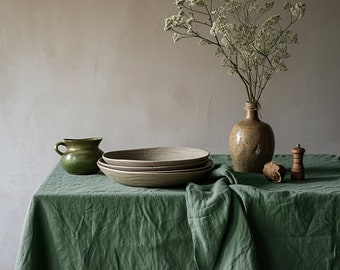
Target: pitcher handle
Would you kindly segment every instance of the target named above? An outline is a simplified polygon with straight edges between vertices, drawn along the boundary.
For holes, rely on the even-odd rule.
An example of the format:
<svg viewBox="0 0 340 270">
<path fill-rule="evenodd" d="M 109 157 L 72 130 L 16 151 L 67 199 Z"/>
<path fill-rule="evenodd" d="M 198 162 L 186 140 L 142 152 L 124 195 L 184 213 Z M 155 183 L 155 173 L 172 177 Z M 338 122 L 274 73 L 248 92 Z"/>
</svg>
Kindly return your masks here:
<svg viewBox="0 0 340 270">
<path fill-rule="evenodd" d="M 59 150 L 58 147 L 61 145 L 65 147 L 66 147 L 66 144 L 63 142 L 59 142 L 57 143 L 56 143 L 54 148 L 57 153 L 62 156 L 64 153 Z"/>
</svg>

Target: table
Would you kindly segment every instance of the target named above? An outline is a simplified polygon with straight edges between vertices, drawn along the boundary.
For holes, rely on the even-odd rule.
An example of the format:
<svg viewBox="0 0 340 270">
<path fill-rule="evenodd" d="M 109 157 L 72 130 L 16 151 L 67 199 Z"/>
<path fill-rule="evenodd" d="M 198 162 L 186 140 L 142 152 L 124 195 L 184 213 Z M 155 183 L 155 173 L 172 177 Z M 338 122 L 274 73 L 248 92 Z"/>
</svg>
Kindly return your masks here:
<svg viewBox="0 0 340 270">
<path fill-rule="evenodd" d="M 223 155 L 212 155 L 215 166 L 211 173 L 198 183 L 190 183 L 185 187 L 162 189 L 152 188 L 137 188 L 120 185 L 101 174 L 84 176 L 71 175 L 65 172 L 59 163 L 34 195 L 27 214 L 17 258 L 16 269 L 68 269 L 248 269 L 340 269 L 340 158 L 333 155 L 305 155 L 306 180 L 299 182 L 289 181 L 290 175 L 285 175 L 286 182 L 278 184 L 269 182 L 262 174 L 245 174 L 237 173 L 232 170 L 230 157 Z M 272 161 L 284 165 L 288 170 L 292 163 L 292 155 L 275 155 Z"/>
</svg>

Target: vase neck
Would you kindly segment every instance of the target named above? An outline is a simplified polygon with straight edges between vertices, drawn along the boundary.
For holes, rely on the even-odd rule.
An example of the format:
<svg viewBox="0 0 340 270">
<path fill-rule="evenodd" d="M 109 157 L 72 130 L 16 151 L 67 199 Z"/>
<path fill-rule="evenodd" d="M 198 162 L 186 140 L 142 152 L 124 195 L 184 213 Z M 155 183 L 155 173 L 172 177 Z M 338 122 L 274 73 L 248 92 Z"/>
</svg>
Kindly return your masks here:
<svg viewBox="0 0 340 270">
<path fill-rule="evenodd" d="M 246 119 L 259 120 L 260 120 L 259 117 L 258 112 L 260 109 L 260 104 L 256 103 L 252 103 L 246 102 L 245 106 L 246 114 Z"/>
</svg>

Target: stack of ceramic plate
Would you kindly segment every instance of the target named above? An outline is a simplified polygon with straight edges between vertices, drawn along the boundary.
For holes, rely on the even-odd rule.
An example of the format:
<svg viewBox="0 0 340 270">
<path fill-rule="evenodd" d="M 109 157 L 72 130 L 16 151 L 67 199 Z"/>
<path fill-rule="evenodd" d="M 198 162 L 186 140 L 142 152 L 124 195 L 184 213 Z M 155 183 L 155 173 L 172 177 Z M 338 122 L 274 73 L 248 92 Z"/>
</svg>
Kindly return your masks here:
<svg viewBox="0 0 340 270">
<path fill-rule="evenodd" d="M 166 187 L 183 185 L 190 181 L 198 180 L 208 173 L 213 168 L 213 163 L 209 158 L 209 152 L 200 149 L 184 147 L 157 147 L 155 148 L 148 148 L 127 150 L 113 151 L 104 153 L 102 157 L 98 161 L 98 166 L 105 175 L 119 183 L 130 186 L 149 187 Z"/>
</svg>

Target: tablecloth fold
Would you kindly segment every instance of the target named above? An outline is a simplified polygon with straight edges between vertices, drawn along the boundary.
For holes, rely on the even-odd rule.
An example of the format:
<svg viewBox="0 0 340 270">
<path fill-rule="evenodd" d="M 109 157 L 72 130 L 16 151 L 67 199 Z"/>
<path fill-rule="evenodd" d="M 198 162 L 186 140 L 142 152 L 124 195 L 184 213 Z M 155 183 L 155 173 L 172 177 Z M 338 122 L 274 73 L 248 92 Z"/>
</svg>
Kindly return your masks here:
<svg viewBox="0 0 340 270">
<path fill-rule="evenodd" d="M 205 186 L 200 186 L 193 184 L 187 185 L 187 197 L 186 195 L 188 222 L 192 233 L 194 252 L 194 259 L 198 269 L 202 269 L 206 270 L 211 269 L 258 269 L 254 245 L 251 234 L 244 211 L 238 197 L 233 194 L 227 183 L 227 178 L 222 178 L 214 184 Z"/>
</svg>

